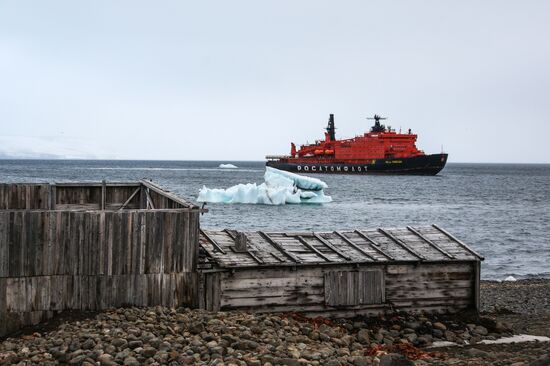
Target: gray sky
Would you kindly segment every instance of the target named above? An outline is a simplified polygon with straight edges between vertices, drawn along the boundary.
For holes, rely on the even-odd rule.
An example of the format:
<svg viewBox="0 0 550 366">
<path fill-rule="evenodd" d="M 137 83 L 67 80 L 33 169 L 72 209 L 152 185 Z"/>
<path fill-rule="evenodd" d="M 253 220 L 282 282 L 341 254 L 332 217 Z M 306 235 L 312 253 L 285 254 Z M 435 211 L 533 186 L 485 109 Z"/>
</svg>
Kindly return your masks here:
<svg viewBox="0 0 550 366">
<path fill-rule="evenodd" d="M 428 153 L 441 152 L 441 145 L 454 162 L 550 162 L 550 1 L 284 1 L 56 1 L 0 1 L 0 157 L 56 156 L 137 159 L 211 160 L 261 160 L 267 154 L 288 153 L 290 142 L 302 143 L 322 137 L 329 113 L 335 113 L 338 137 L 351 137 L 367 130 L 371 123 L 363 118 L 376 113 L 388 116 L 393 127 L 411 128 L 420 135 L 418 145 Z"/>
</svg>

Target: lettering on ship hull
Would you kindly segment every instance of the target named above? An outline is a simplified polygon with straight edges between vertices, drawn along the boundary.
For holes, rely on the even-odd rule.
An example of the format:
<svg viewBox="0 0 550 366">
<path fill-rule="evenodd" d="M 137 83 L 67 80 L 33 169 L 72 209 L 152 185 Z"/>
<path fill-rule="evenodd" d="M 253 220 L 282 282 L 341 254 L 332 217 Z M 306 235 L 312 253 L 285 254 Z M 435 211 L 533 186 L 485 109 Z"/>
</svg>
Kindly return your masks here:
<svg viewBox="0 0 550 366">
<path fill-rule="evenodd" d="M 365 172 L 368 170 L 368 166 L 356 166 L 340 165 L 336 166 L 332 165 L 297 165 L 296 167 L 297 171 L 310 172 L 356 172 L 360 173 L 361 172 Z"/>
</svg>

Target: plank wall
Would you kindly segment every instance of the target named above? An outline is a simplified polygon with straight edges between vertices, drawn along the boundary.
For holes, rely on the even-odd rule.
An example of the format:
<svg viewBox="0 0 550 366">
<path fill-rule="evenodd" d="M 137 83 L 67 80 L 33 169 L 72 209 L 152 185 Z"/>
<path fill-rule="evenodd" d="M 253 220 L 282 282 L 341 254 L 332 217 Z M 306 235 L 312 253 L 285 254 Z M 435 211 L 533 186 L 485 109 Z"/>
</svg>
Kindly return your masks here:
<svg viewBox="0 0 550 366">
<path fill-rule="evenodd" d="M 31 189 L 14 187 L 7 190 L 0 186 L 0 197 L 10 210 L 0 210 L 0 336 L 50 317 L 56 312 L 66 310 L 97 310 L 121 306 L 197 306 L 198 276 L 196 272 L 198 251 L 199 211 L 186 209 L 166 210 L 97 210 L 85 211 L 45 210 L 19 209 L 24 206 L 29 208 L 29 202 L 47 202 L 47 188 L 40 185 L 25 185 Z M 98 198 L 92 189 L 66 190 L 56 198 L 57 202 L 71 202 L 81 205 Z M 116 203 L 121 205 L 138 187 L 117 187 L 105 196 Z M 141 196 L 136 194 L 138 204 Z"/>
<path fill-rule="evenodd" d="M 268 268 L 252 270 L 238 270 L 231 272 L 204 273 L 203 281 L 206 286 L 200 306 L 210 310 L 238 310 L 262 312 L 300 312 L 313 316 L 322 316 L 345 317 L 361 314 L 370 315 L 382 313 L 391 309 L 413 312 L 456 312 L 476 305 L 476 273 L 477 263 L 458 262 L 441 264 L 435 263 L 409 264 L 363 265 L 358 268 L 353 266 L 329 266 L 286 268 Z M 379 271 L 382 275 L 383 290 L 376 288 L 372 290 L 382 294 L 383 302 L 379 304 L 368 304 L 347 306 L 329 306 L 331 295 L 325 296 L 325 275 L 336 272 L 346 272 Z M 361 298 L 365 294 L 354 294 Z M 354 297 L 351 293 L 346 296 Z"/>
</svg>

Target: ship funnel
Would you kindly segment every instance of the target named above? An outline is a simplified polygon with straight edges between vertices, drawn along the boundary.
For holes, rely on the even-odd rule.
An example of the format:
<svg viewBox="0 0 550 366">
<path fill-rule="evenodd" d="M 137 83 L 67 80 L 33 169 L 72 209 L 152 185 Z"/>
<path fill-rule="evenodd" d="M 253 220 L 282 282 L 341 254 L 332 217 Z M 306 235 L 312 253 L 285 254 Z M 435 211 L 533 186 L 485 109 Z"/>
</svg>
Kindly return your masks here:
<svg viewBox="0 0 550 366">
<path fill-rule="evenodd" d="M 330 141 L 335 141 L 335 129 L 334 118 L 334 114 L 330 114 L 329 117 L 328 125 L 326 129 L 330 139 Z"/>
</svg>

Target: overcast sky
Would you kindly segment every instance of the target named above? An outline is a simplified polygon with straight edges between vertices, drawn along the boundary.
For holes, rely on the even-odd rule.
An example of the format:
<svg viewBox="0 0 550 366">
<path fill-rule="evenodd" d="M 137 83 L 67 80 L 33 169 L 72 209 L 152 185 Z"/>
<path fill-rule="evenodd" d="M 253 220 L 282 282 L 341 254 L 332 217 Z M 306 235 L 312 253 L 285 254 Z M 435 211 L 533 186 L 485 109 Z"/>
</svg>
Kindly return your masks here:
<svg viewBox="0 0 550 366">
<path fill-rule="evenodd" d="M 418 146 L 430 154 L 446 150 L 452 162 L 550 162 L 550 1 L 318 1 L 110 1 L 0 1 L 0 156 L 194 160 L 262 160 L 265 155 L 288 153 L 290 142 L 303 143 L 321 138 L 330 112 L 335 114 L 338 137 L 351 137 L 366 131 L 371 123 L 364 118 L 375 113 L 387 116 L 392 127 L 411 128 L 419 134 Z"/>
</svg>

